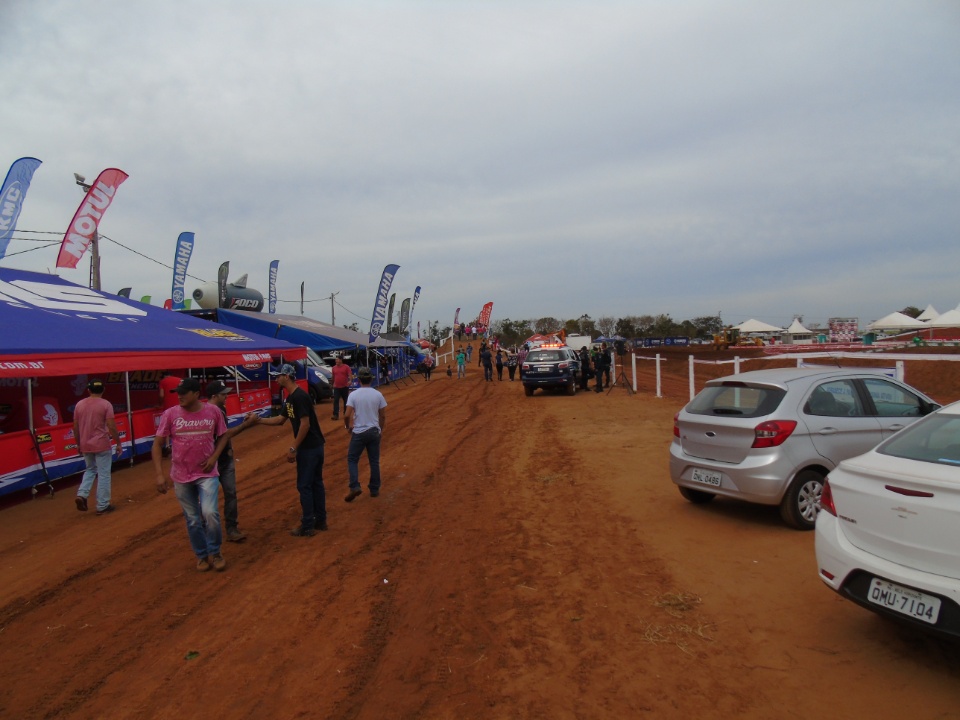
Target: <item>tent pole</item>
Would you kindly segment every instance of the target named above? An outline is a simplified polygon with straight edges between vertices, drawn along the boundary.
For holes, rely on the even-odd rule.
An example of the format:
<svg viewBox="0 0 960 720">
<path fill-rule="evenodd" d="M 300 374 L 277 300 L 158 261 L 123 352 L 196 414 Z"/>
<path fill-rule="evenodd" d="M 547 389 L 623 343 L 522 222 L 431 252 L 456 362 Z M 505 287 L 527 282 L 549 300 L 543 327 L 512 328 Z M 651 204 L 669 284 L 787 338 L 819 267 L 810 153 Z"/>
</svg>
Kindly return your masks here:
<svg viewBox="0 0 960 720">
<path fill-rule="evenodd" d="M 128 428 L 129 434 L 131 452 L 129 462 L 131 467 L 134 461 L 134 457 L 136 453 L 135 448 L 135 436 L 132 409 L 129 378 L 129 371 L 124 371 L 127 409 Z"/>
</svg>

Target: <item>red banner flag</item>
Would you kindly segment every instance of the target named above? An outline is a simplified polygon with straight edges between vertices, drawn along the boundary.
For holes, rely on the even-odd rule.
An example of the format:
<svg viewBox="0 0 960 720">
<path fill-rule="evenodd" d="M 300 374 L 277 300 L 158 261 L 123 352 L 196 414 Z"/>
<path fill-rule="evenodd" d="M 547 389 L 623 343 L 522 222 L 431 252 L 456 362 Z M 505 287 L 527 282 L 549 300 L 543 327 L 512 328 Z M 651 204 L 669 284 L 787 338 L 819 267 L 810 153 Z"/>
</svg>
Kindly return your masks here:
<svg viewBox="0 0 960 720">
<path fill-rule="evenodd" d="M 493 302 L 491 301 L 484 305 L 480 314 L 478 322 L 485 329 L 489 324 L 490 319 L 492 312 Z"/>
<path fill-rule="evenodd" d="M 74 216 L 62 242 L 56 267 L 75 268 L 92 241 L 103 215 L 112 202 L 117 188 L 127 179 L 128 175 L 120 169 L 110 168 L 103 171 L 89 190 Z"/>
</svg>

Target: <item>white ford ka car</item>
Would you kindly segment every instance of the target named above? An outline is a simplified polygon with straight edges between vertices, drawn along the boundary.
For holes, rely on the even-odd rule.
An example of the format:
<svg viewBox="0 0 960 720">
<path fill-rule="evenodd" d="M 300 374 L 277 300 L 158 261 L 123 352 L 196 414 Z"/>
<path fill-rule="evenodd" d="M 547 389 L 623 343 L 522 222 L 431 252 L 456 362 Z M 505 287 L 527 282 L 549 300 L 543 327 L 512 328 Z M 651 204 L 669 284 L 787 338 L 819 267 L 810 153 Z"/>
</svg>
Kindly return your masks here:
<svg viewBox="0 0 960 720">
<path fill-rule="evenodd" d="M 867 453 L 841 462 L 828 476 L 821 495 L 821 511 L 816 521 L 815 544 L 820 579 L 842 596 L 870 610 L 937 634 L 960 639 L 960 403 L 954 403 L 916 422 Z"/>
</svg>

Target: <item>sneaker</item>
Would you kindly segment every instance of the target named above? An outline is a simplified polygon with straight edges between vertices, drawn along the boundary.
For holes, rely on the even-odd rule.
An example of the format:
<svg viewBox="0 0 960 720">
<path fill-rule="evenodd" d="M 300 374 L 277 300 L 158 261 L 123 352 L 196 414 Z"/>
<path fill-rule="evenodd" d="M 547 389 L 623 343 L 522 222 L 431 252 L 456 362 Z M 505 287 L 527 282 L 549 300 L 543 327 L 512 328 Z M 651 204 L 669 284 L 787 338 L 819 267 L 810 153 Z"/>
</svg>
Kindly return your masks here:
<svg viewBox="0 0 960 720">
<path fill-rule="evenodd" d="M 210 570 L 211 566 L 209 562 L 209 558 L 205 557 L 198 560 L 197 565 L 197 570 L 200 572 L 205 572 Z"/>
<path fill-rule="evenodd" d="M 369 494 L 371 498 L 375 498 L 378 497 L 379 493 L 379 491 L 370 491 Z"/>
<path fill-rule="evenodd" d="M 324 521 L 317 524 L 315 529 L 318 531 L 327 531 L 328 527 L 327 523 Z"/>
<path fill-rule="evenodd" d="M 229 542 L 234 542 L 236 543 L 241 542 L 246 539 L 246 535 L 237 528 L 229 528 L 227 531 L 227 538 Z"/>
<path fill-rule="evenodd" d="M 297 526 L 290 530 L 290 535 L 296 537 L 307 537 L 314 536 L 316 532 L 313 528 L 304 528 L 301 526 Z"/>
<path fill-rule="evenodd" d="M 351 502 L 362 494 L 362 490 L 357 489 L 355 490 L 351 490 L 344 499 L 345 502 Z"/>
<path fill-rule="evenodd" d="M 77 510 L 85 512 L 88 510 L 87 498 L 78 495 L 75 499 Z"/>
<path fill-rule="evenodd" d="M 96 510 L 96 514 L 98 516 L 106 514 L 111 513 L 116 509 L 112 504 L 108 504 L 105 508 Z"/>
<path fill-rule="evenodd" d="M 212 565 L 215 571 L 221 572 L 226 569 L 226 562 L 222 555 L 223 554 L 218 553 L 212 556 Z"/>
</svg>

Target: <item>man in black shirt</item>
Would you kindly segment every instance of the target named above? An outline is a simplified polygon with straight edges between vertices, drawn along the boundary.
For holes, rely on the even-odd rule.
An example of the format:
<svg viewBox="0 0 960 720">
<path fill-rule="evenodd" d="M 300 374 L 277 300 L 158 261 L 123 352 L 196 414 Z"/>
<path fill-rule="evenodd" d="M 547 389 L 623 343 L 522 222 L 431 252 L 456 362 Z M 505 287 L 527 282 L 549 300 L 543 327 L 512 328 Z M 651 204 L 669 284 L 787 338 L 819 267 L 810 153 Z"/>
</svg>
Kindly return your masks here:
<svg viewBox="0 0 960 720">
<path fill-rule="evenodd" d="M 289 419 L 292 425 L 294 440 L 286 455 L 287 462 L 297 464 L 297 488 L 299 493 L 302 511 L 301 524 L 291 530 L 291 535 L 299 537 L 313 536 L 316 530 L 327 531 L 324 487 L 322 473 L 324 457 L 324 439 L 310 396 L 296 384 L 296 370 L 291 364 L 283 364 L 278 372 L 271 371 L 271 375 L 277 377 L 278 383 L 287 395 L 280 415 L 261 420 L 261 424 L 282 425 Z"/>
</svg>

